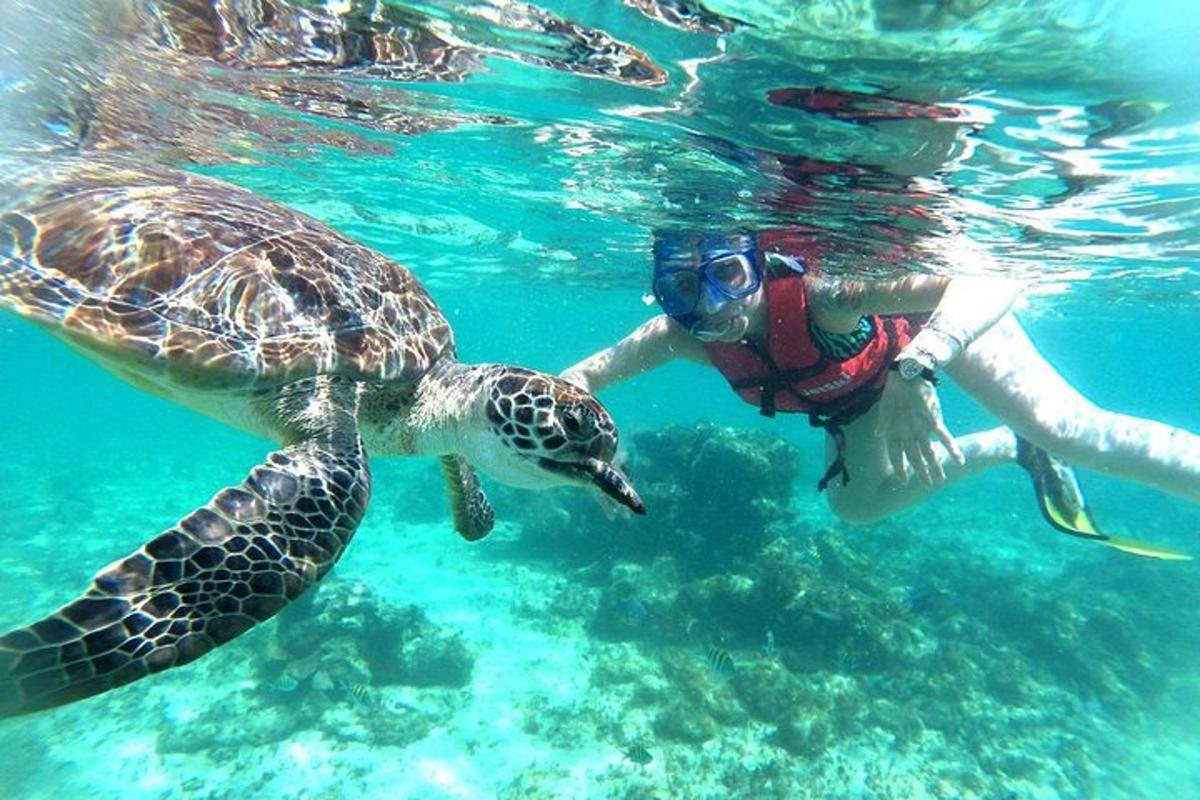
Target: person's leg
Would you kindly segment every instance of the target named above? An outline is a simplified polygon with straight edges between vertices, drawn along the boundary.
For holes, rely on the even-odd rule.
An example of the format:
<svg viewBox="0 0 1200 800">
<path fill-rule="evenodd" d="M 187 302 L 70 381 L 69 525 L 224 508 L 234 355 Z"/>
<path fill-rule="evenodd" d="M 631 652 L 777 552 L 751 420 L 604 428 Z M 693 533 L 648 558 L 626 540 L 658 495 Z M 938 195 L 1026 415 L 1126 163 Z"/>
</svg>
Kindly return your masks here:
<svg viewBox="0 0 1200 800">
<path fill-rule="evenodd" d="M 1187 499 L 1200 501 L 1200 436 L 1160 423 L 1098 408 L 1079 393 L 1041 356 L 1013 316 L 1008 315 L 972 344 L 945 371 L 977 401 L 1023 437 L 1051 453 L 1073 464 L 1159 488 Z"/>
<path fill-rule="evenodd" d="M 966 460 L 961 465 L 954 461 L 940 443 L 933 444 L 947 480 L 931 486 L 914 477 L 895 476 L 887 456 L 884 440 L 875 435 L 877 411 L 873 409 L 862 417 L 845 427 L 845 463 L 851 480 L 844 484 L 835 476 L 827 490 L 830 508 L 844 521 L 860 524 L 878 521 L 919 502 L 946 485 L 995 465 L 1015 462 L 1015 437 L 1010 429 L 1002 427 L 955 438 Z M 826 463 L 831 464 L 838 454 L 832 437 L 826 437 Z"/>
<path fill-rule="evenodd" d="M 845 521 L 860 523 L 877 521 L 923 500 L 942 486 L 991 466 L 1015 461 L 1014 430 L 1032 443 L 1071 463 L 1160 488 L 1188 499 L 1200 501 L 1200 436 L 1161 423 L 1099 409 L 1065 381 L 1037 350 L 1011 314 L 974 342 L 946 371 L 956 383 L 1009 426 L 957 438 L 967 463 L 956 465 L 938 443 L 934 445 L 948 480 L 933 486 L 892 474 L 883 443 L 874 433 L 876 417 L 874 410 L 846 427 L 846 464 L 852 480 L 844 486 L 836 479 L 829 485 L 829 506 Z M 827 464 L 837 456 L 831 437 L 826 446 Z"/>
</svg>

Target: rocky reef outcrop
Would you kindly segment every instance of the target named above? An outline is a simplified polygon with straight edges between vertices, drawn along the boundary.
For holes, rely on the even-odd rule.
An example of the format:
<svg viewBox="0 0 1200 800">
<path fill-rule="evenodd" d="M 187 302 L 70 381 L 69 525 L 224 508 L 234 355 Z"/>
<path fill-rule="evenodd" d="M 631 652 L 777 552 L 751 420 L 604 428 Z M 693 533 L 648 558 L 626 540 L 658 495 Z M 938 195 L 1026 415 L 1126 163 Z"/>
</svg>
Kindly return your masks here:
<svg viewBox="0 0 1200 800">
<path fill-rule="evenodd" d="M 213 708 L 162 735 L 159 742 L 160 753 L 206 752 L 214 758 L 240 747 L 259 747 L 282 741 L 310 728 L 340 740 L 360 740 L 397 747 L 422 739 L 461 703 L 458 691 L 471 681 L 475 655 L 458 634 L 434 624 L 417 605 L 397 606 L 384 601 L 367 583 L 330 578 L 280 613 L 275 624 L 255 633 L 250 652 L 253 681 L 235 696 L 242 712 L 232 721 L 223 708 Z"/>
<path fill-rule="evenodd" d="M 308 665 L 331 676 L 331 682 L 378 686 L 396 684 L 423 687 L 439 686 L 464 687 L 471 679 L 474 656 L 459 636 L 430 622 L 418 605 L 395 606 L 382 601 L 370 586 L 360 581 L 334 581 L 310 593 L 311 600 L 302 600 L 297 607 L 281 615 L 269 648 L 271 662 L 280 662 L 290 675 L 306 673 Z"/>
<path fill-rule="evenodd" d="M 718 573 L 758 552 L 764 543 L 794 526 L 791 493 L 801 464 L 797 448 L 775 436 L 702 423 L 634 433 L 627 468 L 649 510 L 645 519 L 602 508 L 589 493 L 575 491 L 553 495 L 522 507 L 520 551 L 570 565 L 615 559 L 644 563 L 669 555 L 684 575 Z"/>
<path fill-rule="evenodd" d="M 994 556 L 985 543 L 1008 541 L 1007 523 L 991 514 L 929 510 L 865 528 L 846 528 L 833 523 L 802 528 L 792 491 L 799 460 L 793 447 L 774 437 L 704 425 L 636 435 L 630 465 L 649 508 L 648 517 L 608 519 L 580 495 L 561 496 L 561 504 L 529 512 L 515 554 L 549 559 L 578 578 L 576 609 L 594 641 L 591 681 L 598 691 L 622 704 L 607 732 L 616 741 L 689 748 L 744 732 L 784 759 L 823 759 L 849 741 L 886 740 L 891 751 L 934 764 L 940 752 L 954 752 L 957 762 L 930 776 L 926 792 L 953 785 L 964 798 L 1048 785 L 1067 795 L 1093 786 L 1102 767 L 1088 756 L 1096 719 L 1112 726 L 1138 725 L 1168 706 L 1200 700 L 1200 687 L 1189 677 L 1187 649 L 1200 646 L 1197 611 L 1179 610 L 1191 623 L 1163 619 L 1153 595 L 1165 602 L 1170 587 L 1152 571 L 1174 568 L 1081 547 L 1060 571 L 1037 567 L 1037 540 L 1021 558 Z"/>
</svg>

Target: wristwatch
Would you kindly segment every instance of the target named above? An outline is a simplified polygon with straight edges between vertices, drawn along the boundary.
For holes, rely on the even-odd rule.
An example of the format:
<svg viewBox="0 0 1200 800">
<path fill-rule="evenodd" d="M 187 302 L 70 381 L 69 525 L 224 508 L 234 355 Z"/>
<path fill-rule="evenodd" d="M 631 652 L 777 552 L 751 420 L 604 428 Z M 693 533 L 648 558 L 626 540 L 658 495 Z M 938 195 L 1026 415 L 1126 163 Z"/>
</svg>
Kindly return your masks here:
<svg viewBox="0 0 1200 800">
<path fill-rule="evenodd" d="M 910 354 L 899 357 L 892 362 L 889 369 L 898 372 L 900 377 L 908 382 L 921 378 L 936 386 L 938 381 L 935 371 L 936 361 L 930 354 L 920 349 L 916 349 Z"/>
</svg>

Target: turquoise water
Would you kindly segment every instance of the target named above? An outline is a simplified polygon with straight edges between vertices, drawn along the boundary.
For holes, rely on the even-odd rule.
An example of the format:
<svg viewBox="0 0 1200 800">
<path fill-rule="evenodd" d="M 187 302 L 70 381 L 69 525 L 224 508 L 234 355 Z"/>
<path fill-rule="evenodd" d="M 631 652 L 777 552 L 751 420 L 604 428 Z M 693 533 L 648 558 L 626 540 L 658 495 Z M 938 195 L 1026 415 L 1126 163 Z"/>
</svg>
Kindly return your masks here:
<svg viewBox="0 0 1200 800">
<path fill-rule="evenodd" d="M 65 708 L 0 723 L 4 796 L 253 797 L 1185 797 L 1200 783 L 1200 730 L 1191 711 L 1200 697 L 1200 577 L 1194 564 L 1139 560 L 1057 534 L 1042 522 L 1023 472 L 998 467 L 884 523 L 856 528 L 837 521 L 811 487 L 822 470 L 820 435 L 800 420 L 763 421 L 709 370 L 676 364 L 601 394 L 629 444 L 633 476 L 651 505 L 647 518 L 607 520 L 581 491 L 516 492 L 488 482 L 501 526 L 477 545 L 455 538 L 432 460 L 375 460 L 372 507 L 347 554 L 316 596 L 191 665 Z M 1200 129 L 1194 13 L 1180 3 L 934 2 L 711 3 L 699 31 L 665 24 L 643 3 L 545 3 L 295 4 L 410 41 L 440 37 L 419 56 L 325 69 L 315 57 L 280 65 L 237 37 L 220 56 L 99 25 L 83 14 L 3 2 L 0 68 L 5 144 L 20 160 L 78 142 L 220 177 L 303 211 L 414 270 L 452 321 L 462 361 L 509 361 L 555 372 L 613 341 L 653 313 L 645 302 L 651 230 L 662 225 L 810 226 L 831 241 L 829 270 L 856 275 L 992 269 L 1030 280 L 1020 316 L 1042 351 L 1096 404 L 1200 432 L 1195 370 Z M 0 325 L 3 473 L 0 621 L 6 629 L 33 621 L 76 595 L 94 574 L 244 475 L 272 446 L 128 387 L 14 315 Z M 1196 552 L 1200 508 L 1153 490 L 1084 472 L 1084 489 L 1106 530 Z M 783 88 L 816 87 L 919 101 L 943 118 L 858 122 L 771 101 Z M 73 86 L 120 112 L 83 127 L 55 88 L 65 69 Z M 994 424 L 962 391 L 944 388 L 947 424 L 960 434 Z M 946 261 L 934 246 L 957 230 L 983 245 L 995 263 Z M 705 668 L 710 646 L 732 654 L 732 677 Z M 446 655 L 419 675 L 414 641 Z M 133 88 L 105 75 L 137 76 L 132 63 L 162 77 Z M 384 669 L 378 652 L 403 650 L 406 668 Z M 747 454 L 743 440 L 777 460 L 769 471 Z M 741 481 L 764 487 L 761 498 L 735 492 Z M 728 471 L 698 469 L 703 451 Z"/>
</svg>

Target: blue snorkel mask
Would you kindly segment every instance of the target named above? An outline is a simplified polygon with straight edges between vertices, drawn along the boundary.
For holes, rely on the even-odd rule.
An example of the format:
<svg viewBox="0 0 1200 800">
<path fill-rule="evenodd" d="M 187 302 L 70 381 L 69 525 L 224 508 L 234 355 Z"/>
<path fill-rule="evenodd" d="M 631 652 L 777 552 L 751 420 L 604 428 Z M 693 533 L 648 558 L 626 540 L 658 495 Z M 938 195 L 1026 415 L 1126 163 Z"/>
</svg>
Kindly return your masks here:
<svg viewBox="0 0 1200 800">
<path fill-rule="evenodd" d="M 654 251 L 655 268 L 652 287 L 655 298 L 665 313 L 694 333 L 704 317 L 696 312 L 703 303 L 710 309 L 716 309 L 728 302 L 753 295 L 762 285 L 763 276 L 757 261 L 757 242 L 752 234 L 704 234 L 681 232 L 659 232 L 656 236 Z"/>
</svg>

